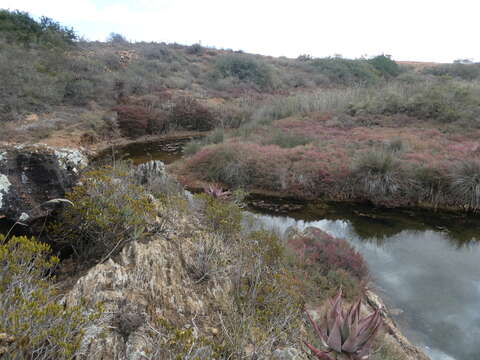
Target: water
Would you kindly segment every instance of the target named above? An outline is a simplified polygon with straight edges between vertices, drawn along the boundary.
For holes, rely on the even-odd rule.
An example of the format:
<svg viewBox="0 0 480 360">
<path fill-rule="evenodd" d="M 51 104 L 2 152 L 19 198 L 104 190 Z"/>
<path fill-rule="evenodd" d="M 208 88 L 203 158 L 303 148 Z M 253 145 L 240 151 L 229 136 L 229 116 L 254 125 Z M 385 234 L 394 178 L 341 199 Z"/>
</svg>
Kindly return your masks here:
<svg viewBox="0 0 480 360">
<path fill-rule="evenodd" d="M 311 226 L 317 227 L 334 236 L 347 239 L 364 257 L 369 266 L 376 292 L 399 314 L 394 317 L 404 334 L 414 343 L 422 347 L 433 360 L 480 360 L 480 217 L 461 214 L 434 213 L 429 211 L 389 210 L 343 204 L 331 204 L 327 206 L 309 206 L 303 210 L 283 215 L 272 215 L 265 212 L 255 214 L 265 225 L 284 232 L 289 226 L 296 226 L 301 229 Z M 150 154 L 145 155 L 145 150 L 137 146 L 140 155 L 132 158 L 136 164 L 155 158 L 169 163 L 179 158 L 179 154 L 162 158 L 161 151 L 152 156 L 152 151 L 147 149 Z"/>
<path fill-rule="evenodd" d="M 479 219 L 458 216 L 454 217 L 443 215 L 443 221 L 441 226 L 436 222 L 425 223 L 422 219 L 428 214 L 417 215 L 394 212 L 386 212 L 382 215 L 380 211 L 360 209 L 350 206 L 348 210 L 341 207 L 316 216 L 311 211 L 296 213 L 295 217 L 274 215 L 256 214 L 259 219 L 268 226 L 284 232 L 290 226 L 296 226 L 301 229 L 311 226 L 317 227 L 334 236 L 347 239 L 364 257 L 369 266 L 376 291 L 385 299 L 388 304 L 401 312 L 395 319 L 406 336 L 425 350 L 433 360 L 467 360 L 480 359 L 480 244 L 474 236 L 480 234 Z M 430 218 L 437 216 L 430 213 Z"/>
</svg>

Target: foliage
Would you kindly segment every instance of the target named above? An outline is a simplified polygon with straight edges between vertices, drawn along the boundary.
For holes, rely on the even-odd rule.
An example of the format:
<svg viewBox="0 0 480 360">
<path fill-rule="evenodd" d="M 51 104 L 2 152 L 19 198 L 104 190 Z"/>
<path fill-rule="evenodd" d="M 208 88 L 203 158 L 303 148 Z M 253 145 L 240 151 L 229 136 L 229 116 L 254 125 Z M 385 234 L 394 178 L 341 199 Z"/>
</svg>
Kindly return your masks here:
<svg viewBox="0 0 480 360">
<path fill-rule="evenodd" d="M 58 244 L 72 249 L 75 255 L 84 260 L 103 260 L 119 252 L 125 244 L 133 240 L 143 237 L 152 225 L 155 215 L 155 207 L 151 199 L 143 186 L 137 184 L 134 171 L 123 165 L 117 163 L 116 166 L 90 171 L 85 174 L 82 179 L 82 185 L 75 187 L 66 197 L 75 205 L 64 210 L 59 219 L 51 228 L 54 241 Z"/>
<path fill-rule="evenodd" d="M 188 49 L 186 50 L 188 54 L 201 55 L 204 51 L 203 47 L 198 43 L 192 45 L 186 48 Z"/>
<path fill-rule="evenodd" d="M 233 257 L 232 277 L 234 282 L 234 308 L 228 312 L 223 320 L 227 337 L 227 347 L 235 358 L 242 358 L 246 356 L 262 358 L 273 351 L 276 347 L 290 345 L 295 339 L 295 335 L 301 325 L 301 314 L 304 302 L 301 290 L 303 285 L 297 279 L 294 273 L 287 268 L 284 248 L 277 236 L 271 232 L 259 229 L 243 236 L 230 246 L 234 246 Z M 250 355 L 245 354 L 249 344 L 252 348 Z"/>
<path fill-rule="evenodd" d="M 225 55 L 219 58 L 216 63 L 216 72 L 213 76 L 218 76 L 224 78 L 232 77 L 244 82 L 249 82 L 255 84 L 262 89 L 267 89 L 273 85 L 272 72 L 271 68 L 265 63 L 252 57 L 241 54 L 233 54 L 229 55 Z"/>
<path fill-rule="evenodd" d="M 457 200 L 460 205 L 465 207 L 469 210 L 478 211 L 480 208 L 480 161 L 476 160 L 466 160 L 458 164 L 453 168 L 451 173 L 452 183 L 452 189 L 454 196 L 459 200 Z"/>
<path fill-rule="evenodd" d="M 439 65 L 432 67 L 427 68 L 422 71 L 426 74 L 443 77 L 448 76 L 458 78 L 469 81 L 475 80 L 480 78 L 480 64 L 476 64 L 460 62 L 456 62 L 452 64 L 445 64 Z"/>
<path fill-rule="evenodd" d="M 74 359 L 80 352 L 80 345 L 86 329 L 100 316 L 100 308 L 94 313 L 87 313 L 83 305 L 65 307 L 60 301 L 60 297 L 56 290 L 51 278 L 52 271 L 59 262 L 58 258 L 50 256 L 50 246 L 25 237 L 13 237 L 7 240 L 0 234 L 0 333 L 5 333 L 13 339 L 6 349 L 7 359 Z"/>
<path fill-rule="evenodd" d="M 373 150 L 362 154 L 354 162 L 352 172 L 352 180 L 356 189 L 361 193 L 367 194 L 371 198 L 379 198 L 388 197 L 399 193 L 401 186 L 401 178 L 399 163 L 391 152 L 380 150 L 377 151 Z"/>
<path fill-rule="evenodd" d="M 309 144 L 312 140 L 312 139 L 302 134 L 297 134 L 289 132 L 285 132 L 280 130 L 274 132 L 272 137 L 265 139 L 264 144 L 273 144 L 277 145 L 282 148 L 293 148 L 299 146 L 303 146 Z"/>
<path fill-rule="evenodd" d="M 114 108 L 118 115 L 117 116 L 119 129 L 122 135 L 129 138 L 136 138 L 151 133 L 153 124 L 157 118 L 156 114 L 148 111 L 145 107 L 138 105 L 122 105 Z"/>
<path fill-rule="evenodd" d="M 315 59 L 309 62 L 309 63 L 315 71 L 322 74 L 327 78 L 329 83 L 346 85 L 365 84 L 375 84 L 379 79 L 375 67 L 366 60 L 360 59 L 355 60 L 340 58 L 342 57 L 329 57 L 327 58 Z"/>
<path fill-rule="evenodd" d="M 369 63 L 374 66 L 375 69 L 384 77 L 395 77 L 399 75 L 401 71 L 400 66 L 396 62 L 391 59 L 391 56 L 387 55 L 378 55 L 368 60 Z"/>
<path fill-rule="evenodd" d="M 223 191 L 222 187 L 217 184 L 210 184 L 209 186 L 204 188 L 205 193 L 217 199 L 225 199 L 231 195 L 231 191 Z"/>
<path fill-rule="evenodd" d="M 215 126 L 216 122 L 215 116 L 207 108 L 194 98 L 185 96 L 176 99 L 172 108 L 170 116 L 170 121 L 176 126 L 188 130 L 197 130 L 201 131 L 210 130 Z"/>
<path fill-rule="evenodd" d="M 310 266 L 323 275 L 327 275 L 329 271 L 343 269 L 359 280 L 365 280 L 368 273 L 367 267 L 362 257 L 346 240 L 332 237 L 318 229 L 314 229 L 313 233 L 308 236 L 303 236 L 299 235 L 292 238 L 288 244 L 296 253 L 304 264 Z"/>
<path fill-rule="evenodd" d="M 128 44 L 128 40 L 121 34 L 113 32 L 111 32 L 108 37 L 107 40 L 108 43 L 123 45 Z"/>
<path fill-rule="evenodd" d="M 20 43 L 26 46 L 33 44 L 37 44 L 49 47 L 64 47 L 72 45 L 77 38 L 74 30 L 63 26 L 51 19 L 46 17 L 41 17 L 40 21 L 36 21 L 26 12 L 17 11 L 12 11 L 0 9 L 0 37 L 11 43 Z"/>
<path fill-rule="evenodd" d="M 342 307 L 342 293 L 340 290 L 336 297 L 330 300 L 330 309 L 325 313 L 325 317 L 322 325 L 320 326 L 313 320 L 307 312 L 308 317 L 319 339 L 324 346 L 327 347 L 327 351 L 323 351 L 306 342 L 306 345 L 318 359 L 329 360 L 335 359 L 328 354 L 333 352 L 334 354 L 345 355 L 345 358 L 355 360 L 368 359 L 371 351 L 371 345 L 382 324 L 382 320 L 379 309 L 368 316 L 361 319 L 360 316 L 362 300 L 360 299 L 346 311 Z"/>
<path fill-rule="evenodd" d="M 214 197 L 206 194 L 200 194 L 195 196 L 200 205 L 200 212 L 209 229 L 215 233 L 217 233 L 224 237 L 228 237 L 238 233 L 241 228 L 242 213 L 240 208 L 235 203 L 219 201 Z"/>
</svg>

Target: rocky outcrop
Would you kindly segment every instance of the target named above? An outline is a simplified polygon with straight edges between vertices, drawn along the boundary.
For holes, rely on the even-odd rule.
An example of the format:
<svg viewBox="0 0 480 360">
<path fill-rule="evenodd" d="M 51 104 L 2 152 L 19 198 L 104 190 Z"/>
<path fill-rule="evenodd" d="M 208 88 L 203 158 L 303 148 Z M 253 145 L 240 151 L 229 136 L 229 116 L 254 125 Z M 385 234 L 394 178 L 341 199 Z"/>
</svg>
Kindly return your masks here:
<svg viewBox="0 0 480 360">
<path fill-rule="evenodd" d="M 49 210 L 43 203 L 56 198 L 62 198 L 66 192 L 76 183 L 78 173 L 88 164 L 87 157 L 79 150 L 64 148 L 54 148 L 42 145 L 0 145 L 0 216 L 12 221 L 28 222 L 46 215 Z"/>
<path fill-rule="evenodd" d="M 207 284 L 200 284 L 191 273 L 191 266 L 196 260 L 198 243 L 211 240 L 211 234 L 198 229 L 193 218 L 177 216 L 174 223 L 169 224 L 168 231 L 155 235 L 143 242 L 132 242 L 123 249 L 120 255 L 94 267 L 84 276 L 79 279 L 66 298 L 67 304 L 75 304 L 83 298 L 92 309 L 95 303 L 102 303 L 109 317 L 101 337 L 99 328 L 91 328 L 82 347 L 88 360 L 113 359 L 139 360 L 168 358 L 168 349 L 161 348 L 168 340 L 170 330 L 158 327 L 158 319 L 173 324 L 181 331 L 192 329 L 196 337 L 212 337 L 217 335 L 219 331 L 213 323 L 218 309 L 231 308 L 230 281 L 220 276 L 211 277 Z M 195 353 L 198 359 L 214 359 L 210 356 L 211 350 L 198 342 L 198 346 L 192 347 L 190 356 Z M 194 357 L 184 357 L 190 359 Z"/>
</svg>

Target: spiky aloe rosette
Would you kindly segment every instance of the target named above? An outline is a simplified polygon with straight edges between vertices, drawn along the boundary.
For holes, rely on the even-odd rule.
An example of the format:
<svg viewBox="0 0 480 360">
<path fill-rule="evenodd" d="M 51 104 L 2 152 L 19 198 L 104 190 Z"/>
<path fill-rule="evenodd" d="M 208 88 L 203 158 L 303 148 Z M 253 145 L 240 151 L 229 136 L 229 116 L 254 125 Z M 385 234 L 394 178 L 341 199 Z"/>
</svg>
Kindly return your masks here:
<svg viewBox="0 0 480 360">
<path fill-rule="evenodd" d="M 204 188 L 205 193 L 215 198 L 220 199 L 224 199 L 231 195 L 231 192 L 229 191 L 223 191 L 222 187 L 216 184 L 212 184 L 207 187 Z"/>
<path fill-rule="evenodd" d="M 361 298 L 349 308 L 347 312 L 342 309 L 342 291 L 340 291 L 333 299 L 329 299 L 330 308 L 325 314 L 324 322 L 322 325 L 323 329 L 315 322 L 307 312 L 307 315 L 317 335 L 324 346 L 328 350 L 320 350 L 308 343 L 304 342 L 316 357 L 323 360 L 334 360 L 334 355 L 339 355 L 344 358 L 354 360 L 361 360 L 368 359 L 371 351 L 371 345 L 382 324 L 382 320 L 379 309 L 368 316 L 360 319 L 360 311 L 362 300 Z"/>
</svg>

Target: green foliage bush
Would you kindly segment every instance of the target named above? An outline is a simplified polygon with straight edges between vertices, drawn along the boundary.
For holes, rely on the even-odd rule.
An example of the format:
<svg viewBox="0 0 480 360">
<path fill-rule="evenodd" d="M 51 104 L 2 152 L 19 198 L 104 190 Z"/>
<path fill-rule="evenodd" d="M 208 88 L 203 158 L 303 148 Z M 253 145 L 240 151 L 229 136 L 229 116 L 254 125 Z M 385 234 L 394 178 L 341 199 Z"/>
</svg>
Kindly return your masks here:
<svg viewBox="0 0 480 360">
<path fill-rule="evenodd" d="M 59 302 L 60 298 L 50 277 L 53 269 L 59 262 L 58 258 L 50 256 L 51 248 L 47 245 L 25 237 L 13 237 L 7 240 L 4 236 L 0 234 L 0 332 L 13 338 L 2 358 L 9 359 L 74 359 L 79 353 L 81 342 L 87 327 L 92 325 L 101 314 L 100 307 L 96 313 L 87 313 L 83 306 L 66 307 Z"/>
<path fill-rule="evenodd" d="M 241 54 L 232 54 L 230 55 L 225 55 L 218 58 L 215 66 L 216 70 L 215 77 L 226 78 L 232 77 L 244 82 L 249 82 L 256 85 L 262 89 L 267 89 L 273 86 L 273 80 L 272 69 L 265 63 L 260 60 L 255 59 L 254 57 Z"/>
<path fill-rule="evenodd" d="M 226 201 L 220 201 L 209 195 L 205 194 L 200 194 L 195 196 L 200 205 L 200 210 L 205 222 L 211 231 L 219 234 L 224 237 L 232 236 L 239 233 L 241 229 L 242 213 L 241 209 L 234 203 Z"/>
<path fill-rule="evenodd" d="M 387 78 L 390 77 L 394 77 L 398 76 L 401 72 L 400 66 L 387 55 L 379 55 L 367 60 L 382 76 Z"/>
<path fill-rule="evenodd" d="M 329 83 L 345 85 L 365 84 L 369 85 L 377 83 L 379 79 L 378 73 L 375 67 L 366 60 L 360 59 L 355 60 L 340 58 L 342 57 L 329 57 L 327 58 L 315 59 L 309 62 L 309 64 L 315 71 L 324 75 Z"/>
<path fill-rule="evenodd" d="M 89 171 L 82 177 L 82 186 L 77 186 L 65 196 L 75 205 L 66 209 L 60 216 L 57 222 L 51 226 L 52 237 L 57 244 L 72 249 L 75 255 L 84 260 L 97 261 L 118 253 L 126 243 L 143 237 L 153 223 L 156 214 L 154 204 L 143 186 L 139 185 L 131 168 L 119 163 L 114 167 L 106 167 L 102 169 Z"/>
<path fill-rule="evenodd" d="M 369 91 L 370 96 L 366 96 L 358 101 L 352 103 L 347 107 L 347 111 L 350 115 L 373 114 L 384 114 L 388 115 L 399 114 L 405 114 L 423 120 L 433 120 L 442 123 L 458 123 L 471 127 L 476 127 L 480 126 L 478 119 L 480 115 L 480 87 L 453 81 L 437 81 L 410 85 L 395 85 L 387 87 L 379 91 Z"/>
<path fill-rule="evenodd" d="M 446 76 L 463 79 L 464 80 L 471 81 L 480 78 L 480 64 L 473 64 L 457 63 L 452 64 L 445 64 L 427 68 L 422 73 L 426 74 L 445 77 Z"/>
<path fill-rule="evenodd" d="M 63 26 L 51 19 L 46 17 L 41 17 L 40 21 L 36 21 L 26 12 L 17 11 L 12 11 L 0 9 L 0 40 L 1 38 L 10 43 L 19 43 L 26 46 L 30 46 L 32 44 L 36 44 L 51 47 L 62 47 L 71 46 L 77 38 L 74 30 Z"/>
</svg>

